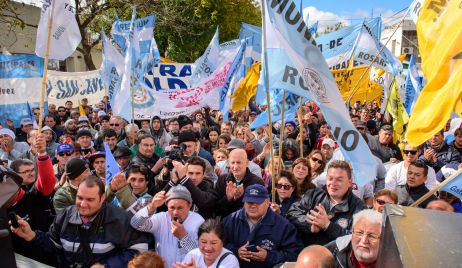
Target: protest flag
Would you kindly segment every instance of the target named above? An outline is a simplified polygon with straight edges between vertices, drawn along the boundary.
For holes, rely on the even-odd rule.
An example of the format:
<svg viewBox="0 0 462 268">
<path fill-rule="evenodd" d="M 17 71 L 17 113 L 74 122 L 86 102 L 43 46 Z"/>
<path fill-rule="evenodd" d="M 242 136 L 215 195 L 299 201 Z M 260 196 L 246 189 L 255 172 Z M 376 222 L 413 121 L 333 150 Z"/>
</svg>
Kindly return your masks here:
<svg viewBox="0 0 462 268">
<path fill-rule="evenodd" d="M 353 167 L 354 178 L 357 185 L 361 186 L 373 180 L 376 173 L 376 163 L 372 154 L 365 141 L 353 125 L 333 77 L 324 58 L 316 44 L 300 14 L 297 10 L 293 1 L 289 0 L 283 4 L 280 2 L 267 0 L 261 2 L 264 16 L 263 26 L 264 30 L 264 40 L 267 44 L 264 48 L 265 59 L 268 72 L 266 78 L 268 88 L 283 88 L 293 93 L 315 101 L 322 111 L 327 122 L 331 125 L 335 139 L 339 142 L 340 148 L 346 159 Z"/>
<path fill-rule="evenodd" d="M 76 20 L 75 7 L 72 6 L 69 0 L 51 0 L 43 2 L 40 19 L 37 30 L 36 45 L 35 52 L 37 56 L 44 58 L 47 56 L 49 59 L 60 60 L 64 60 L 72 54 L 80 43 L 82 38 L 80 32 L 79 27 Z M 52 32 L 52 37 L 49 42 L 50 49 L 47 53 L 47 43 Z"/>
<path fill-rule="evenodd" d="M 106 158 L 106 186 L 108 186 L 112 180 L 114 176 L 115 175 L 120 172 L 120 169 L 110 149 L 108 144 L 105 142 L 104 141 L 104 146 Z"/>
<path fill-rule="evenodd" d="M 242 109 L 246 106 L 249 101 L 256 93 L 257 84 L 260 76 L 260 71 L 261 61 L 253 64 L 247 74 L 231 96 L 234 100 L 231 107 L 233 111 L 237 111 Z"/>
<path fill-rule="evenodd" d="M 78 103 L 79 113 L 80 116 L 87 116 L 83 106 L 82 105 L 79 99 Z"/>
<path fill-rule="evenodd" d="M 397 80 L 393 80 L 391 87 L 389 98 L 387 103 L 386 110 L 391 116 L 393 119 L 393 129 L 396 134 L 401 135 L 403 132 L 404 125 L 409 121 L 409 117 L 406 111 L 402 102 L 398 91 L 399 91 L 396 81 Z"/>
<path fill-rule="evenodd" d="M 34 129 L 38 129 L 38 125 L 33 114 L 33 112 L 29 102 L 27 102 L 27 105 L 29 117 L 30 117 L 33 123 L 33 127 Z"/>
<path fill-rule="evenodd" d="M 409 123 L 406 135 L 406 139 L 410 145 L 416 146 L 422 144 L 426 141 L 433 135 L 445 127 L 447 121 L 450 117 L 457 103 L 460 99 L 462 90 L 462 64 L 456 63 L 462 61 L 458 56 L 461 52 L 462 34 L 462 27 L 453 27 L 459 24 L 462 13 L 458 1 L 425 1 L 420 11 L 416 25 L 419 44 L 419 50 L 422 60 L 422 69 L 424 74 L 428 81 L 427 85 L 423 88 L 415 104 Z"/>
<path fill-rule="evenodd" d="M 412 109 L 422 89 L 422 81 L 423 79 L 419 74 L 413 55 L 412 54 L 409 63 L 408 73 L 406 79 L 406 92 L 405 107 L 408 114 L 411 114 Z"/>
<path fill-rule="evenodd" d="M 220 63 L 219 62 L 220 47 L 219 46 L 219 29 L 217 28 L 215 33 L 213 37 L 205 51 L 203 55 L 196 60 L 192 66 L 192 73 L 190 77 L 190 87 L 194 87 L 198 85 L 209 77 L 217 68 Z"/>
</svg>

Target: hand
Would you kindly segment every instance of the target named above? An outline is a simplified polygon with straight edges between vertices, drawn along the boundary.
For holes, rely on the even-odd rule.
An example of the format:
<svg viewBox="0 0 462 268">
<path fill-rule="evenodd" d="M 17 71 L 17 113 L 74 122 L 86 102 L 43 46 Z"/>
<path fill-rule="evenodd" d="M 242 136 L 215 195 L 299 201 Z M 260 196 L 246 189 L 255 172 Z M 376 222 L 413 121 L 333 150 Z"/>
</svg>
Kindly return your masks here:
<svg viewBox="0 0 462 268">
<path fill-rule="evenodd" d="M 238 257 L 243 260 L 247 262 L 250 262 L 251 260 L 251 253 L 253 252 L 247 251 L 246 247 L 249 245 L 249 241 L 247 241 L 244 245 L 239 248 L 237 252 L 238 253 Z"/>
<path fill-rule="evenodd" d="M 254 138 L 254 135 L 249 127 L 244 127 L 244 137 L 248 139 L 245 141 L 249 141 L 253 139 L 251 138 Z"/>
<path fill-rule="evenodd" d="M 424 148 L 424 158 L 428 161 L 432 161 L 433 149 L 430 149 Z"/>
<path fill-rule="evenodd" d="M 320 228 L 324 230 L 327 229 L 330 223 L 330 218 L 332 218 L 332 217 L 328 215 L 323 205 L 319 204 L 314 208 L 318 211 L 312 210 L 311 209 L 310 214 L 306 215 L 308 216 L 308 220 L 307 220 L 310 224 L 315 225 Z"/>
<path fill-rule="evenodd" d="M 195 258 L 191 258 L 191 261 L 189 262 L 178 262 L 173 265 L 173 268 L 199 268 L 199 266 L 196 266 L 194 259 Z"/>
<path fill-rule="evenodd" d="M 183 224 L 178 221 L 172 220 L 171 225 L 171 230 L 172 234 L 180 240 L 184 238 L 187 234 L 186 230 L 185 229 Z"/>
<path fill-rule="evenodd" d="M 234 195 L 234 199 L 236 200 L 240 199 L 243 195 L 244 193 L 244 189 L 243 184 L 240 184 L 240 185 L 236 187 Z"/>
<path fill-rule="evenodd" d="M 274 212 L 278 214 L 281 214 L 280 206 L 278 204 L 272 203 L 271 202 L 270 207 L 273 211 Z"/>
<path fill-rule="evenodd" d="M 38 153 L 42 153 L 46 152 L 46 142 L 45 137 L 43 133 L 37 133 L 36 137 L 35 138 L 35 149 Z"/>
<path fill-rule="evenodd" d="M 13 120 L 8 118 L 7 120 L 6 118 L 6 124 L 10 130 L 11 129 L 14 130 L 15 128 Z"/>
<path fill-rule="evenodd" d="M 315 225 L 311 225 L 311 229 L 310 227 L 311 233 L 319 233 L 321 231 L 321 227 L 320 229 L 319 227 Z"/>
<path fill-rule="evenodd" d="M 19 226 L 18 228 L 10 227 L 12 233 L 14 233 L 18 236 L 22 238 L 27 241 L 30 241 L 34 239 L 36 235 L 37 234 L 33 231 L 28 223 L 20 217 L 16 215 Z M 11 221 L 9 221 L 9 224 L 11 224 Z"/>
<path fill-rule="evenodd" d="M 160 158 L 151 169 L 152 172 L 157 173 L 160 171 L 166 162 L 167 160 L 167 158 L 163 157 L 164 158 Z"/>
<path fill-rule="evenodd" d="M 168 196 L 165 191 L 160 191 L 154 196 L 151 202 L 147 207 L 149 214 L 151 214 L 159 207 L 163 204 Z"/>
<path fill-rule="evenodd" d="M 251 256 L 250 259 L 259 262 L 264 262 L 266 259 L 268 252 L 264 249 L 258 246 L 256 247 L 258 251 L 256 252 L 250 252 Z"/>
<path fill-rule="evenodd" d="M 312 123 L 312 121 L 311 117 L 312 113 L 311 112 L 306 114 L 305 115 L 303 119 L 303 123 L 309 124 L 308 125 Z"/>
<path fill-rule="evenodd" d="M 93 265 L 89 268 L 104 268 L 104 265 L 99 263 L 97 263 Z"/>
<path fill-rule="evenodd" d="M 233 201 L 234 199 L 235 194 L 236 190 L 236 184 L 230 181 L 228 181 L 226 187 L 226 196 L 228 200 L 229 201 Z"/>
<path fill-rule="evenodd" d="M 396 158 L 394 157 L 391 157 L 390 160 L 391 163 L 396 163 L 400 161 Z"/>
<path fill-rule="evenodd" d="M 172 162 L 174 169 L 173 167 L 173 172 L 177 174 L 178 175 L 178 179 L 181 179 L 186 176 L 187 168 L 187 166 L 182 164 L 181 162 L 173 160 Z M 177 183 L 176 181 L 175 183 Z"/>
<path fill-rule="evenodd" d="M 118 191 L 124 187 L 128 184 L 128 182 L 123 172 L 120 172 L 115 175 L 110 183 L 110 187 L 112 192 L 114 192 Z"/>
</svg>

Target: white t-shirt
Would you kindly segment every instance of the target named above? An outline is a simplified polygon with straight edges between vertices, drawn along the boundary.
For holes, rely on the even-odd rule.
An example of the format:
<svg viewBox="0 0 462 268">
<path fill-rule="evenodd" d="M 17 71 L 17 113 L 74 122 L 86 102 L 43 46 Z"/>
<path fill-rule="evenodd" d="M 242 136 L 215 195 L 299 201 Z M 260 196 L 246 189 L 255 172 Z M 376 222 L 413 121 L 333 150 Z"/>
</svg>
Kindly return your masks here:
<svg viewBox="0 0 462 268">
<path fill-rule="evenodd" d="M 407 176 L 407 169 L 404 165 L 404 161 L 403 161 L 393 166 L 389 169 L 385 178 L 385 188 L 390 190 L 394 190 L 398 186 L 406 184 Z M 438 183 L 436 179 L 436 175 L 434 169 L 428 166 L 428 171 L 427 180 L 425 184 L 428 189 L 433 189 Z"/>
<path fill-rule="evenodd" d="M 227 255 L 221 262 L 219 267 L 215 266 L 217 265 L 219 260 L 223 254 L 230 251 L 224 248 L 222 250 L 220 254 L 212 265 L 208 266 L 205 263 L 203 255 L 200 251 L 198 247 L 189 252 L 185 257 L 183 261 L 184 262 L 190 262 L 193 258 L 195 263 L 196 267 L 205 268 L 239 268 L 239 263 L 237 258 L 232 254 Z"/>
</svg>

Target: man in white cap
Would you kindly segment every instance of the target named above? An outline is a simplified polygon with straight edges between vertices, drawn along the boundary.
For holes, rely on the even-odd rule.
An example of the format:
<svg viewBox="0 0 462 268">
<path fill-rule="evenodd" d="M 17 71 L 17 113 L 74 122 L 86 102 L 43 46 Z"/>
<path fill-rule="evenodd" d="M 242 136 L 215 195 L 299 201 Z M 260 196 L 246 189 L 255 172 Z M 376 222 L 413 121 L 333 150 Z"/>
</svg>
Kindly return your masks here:
<svg viewBox="0 0 462 268">
<path fill-rule="evenodd" d="M 192 204 L 192 198 L 190 192 L 183 185 L 178 185 L 171 188 L 168 192 L 162 191 L 158 192 L 147 206 L 136 213 L 131 220 L 131 226 L 140 231 L 152 233 L 154 235 L 156 243 L 156 251 L 166 262 L 166 267 L 171 267 L 177 262 L 181 262 L 187 253 L 193 249 L 198 247 L 198 239 L 197 234 L 199 226 L 205 221 L 198 213 L 190 211 Z M 165 203 L 169 211 L 155 213 L 158 207 L 162 206 Z"/>
<path fill-rule="evenodd" d="M 13 161 L 19 159 L 22 154 L 27 152 L 29 148 L 29 147 L 26 142 L 15 142 L 16 137 L 13 131 L 7 128 L 2 128 L 4 129 L 0 129 L 0 159 Z"/>
<path fill-rule="evenodd" d="M 332 159 L 334 151 L 336 147 L 335 145 L 335 141 L 327 137 L 323 140 L 321 148 L 321 152 L 324 156 L 327 162 L 328 162 L 326 165 L 326 170 L 330 160 Z"/>
</svg>

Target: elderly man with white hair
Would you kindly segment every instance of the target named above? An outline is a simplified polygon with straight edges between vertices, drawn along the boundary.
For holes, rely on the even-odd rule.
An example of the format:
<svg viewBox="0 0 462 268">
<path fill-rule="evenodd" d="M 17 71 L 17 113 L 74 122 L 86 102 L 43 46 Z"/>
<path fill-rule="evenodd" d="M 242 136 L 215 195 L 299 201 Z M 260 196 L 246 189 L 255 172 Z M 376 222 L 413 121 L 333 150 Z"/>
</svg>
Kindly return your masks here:
<svg viewBox="0 0 462 268">
<path fill-rule="evenodd" d="M 352 234 L 340 237 L 325 246 L 331 251 L 335 258 L 336 263 L 336 267 L 341 267 L 345 268 L 350 267 L 366 267 L 370 268 L 374 267 L 378 256 L 381 235 L 382 219 L 382 214 L 371 209 L 359 211 L 353 217 Z"/>
</svg>

